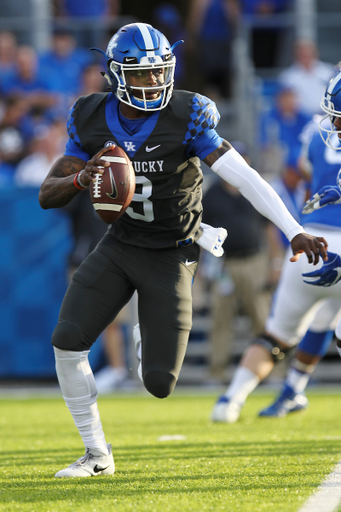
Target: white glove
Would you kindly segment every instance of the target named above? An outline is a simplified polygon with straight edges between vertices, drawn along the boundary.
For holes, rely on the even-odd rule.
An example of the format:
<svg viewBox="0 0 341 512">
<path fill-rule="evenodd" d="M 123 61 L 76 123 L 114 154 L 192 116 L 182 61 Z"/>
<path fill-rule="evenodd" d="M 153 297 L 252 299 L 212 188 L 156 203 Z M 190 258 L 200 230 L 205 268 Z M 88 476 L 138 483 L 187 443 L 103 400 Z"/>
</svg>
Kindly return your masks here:
<svg viewBox="0 0 341 512">
<path fill-rule="evenodd" d="M 321 208 L 329 204 L 341 204 L 341 192 L 338 186 L 327 185 L 323 187 L 308 200 L 304 206 L 302 212 L 304 214 L 309 214 L 316 210 Z"/>
<path fill-rule="evenodd" d="M 222 246 L 228 234 L 226 229 L 222 228 L 216 228 L 204 223 L 199 224 L 203 230 L 202 236 L 198 239 L 196 243 L 215 256 L 219 257 L 223 255 L 224 251 Z"/>
</svg>

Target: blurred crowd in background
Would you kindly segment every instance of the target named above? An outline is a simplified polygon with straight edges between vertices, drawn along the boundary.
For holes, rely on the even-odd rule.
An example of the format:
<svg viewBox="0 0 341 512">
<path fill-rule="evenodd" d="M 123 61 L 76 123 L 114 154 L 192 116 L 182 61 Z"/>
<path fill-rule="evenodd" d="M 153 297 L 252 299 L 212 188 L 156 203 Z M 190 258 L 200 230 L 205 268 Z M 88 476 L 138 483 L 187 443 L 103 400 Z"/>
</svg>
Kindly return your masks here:
<svg viewBox="0 0 341 512">
<path fill-rule="evenodd" d="M 195 91 L 214 100 L 222 114 L 220 134 L 229 140 L 236 148 L 276 189 L 293 215 L 299 220 L 301 208 L 309 194 L 309 172 L 302 159 L 302 134 L 321 112 L 319 104 L 325 88 L 338 64 L 320 60 L 318 42 L 312 38 L 293 37 L 290 27 L 282 23 L 271 23 L 279 14 L 294 16 L 295 0 L 193 0 L 186 2 L 128 2 L 113 0 L 56 0 L 51 3 L 52 23 L 48 48 L 35 48 L 25 31 L 5 28 L 6 15 L 13 21 L 13 12 L 24 15 L 28 3 L 15 0 L 0 6 L 0 140 L 0 189 L 39 187 L 54 161 L 63 153 L 66 140 L 66 121 L 69 109 L 77 97 L 107 90 L 107 83 L 101 74 L 105 69 L 104 57 L 88 48 L 95 46 L 105 49 L 110 38 L 121 25 L 127 22 L 140 21 L 150 23 L 164 33 L 171 43 L 183 39 L 186 43 L 176 48 L 177 63 L 174 87 Z M 227 228 L 229 233 L 223 258 L 213 260 L 207 255 L 203 255 L 196 286 L 195 315 L 205 310 L 213 319 L 212 332 L 207 334 L 213 348 L 210 358 L 211 377 L 224 382 L 224 375 L 214 367 L 222 357 L 227 366 L 233 342 L 232 319 L 241 312 L 250 316 L 255 333 L 261 330 L 270 306 L 271 295 L 277 282 L 288 243 L 277 230 L 257 214 L 237 192 L 209 176 L 204 168 L 204 221 Z M 234 115 L 224 118 L 224 112 L 233 113 L 235 96 L 235 60 L 234 46 L 247 24 L 249 28 L 249 62 L 262 84 L 262 92 L 253 98 L 258 107 L 252 147 L 248 147 L 250 137 L 242 137 L 239 130 L 234 136 Z M 105 228 L 93 211 L 87 194 L 83 192 L 64 214 L 68 216 L 73 242 L 66 264 L 66 271 L 79 265 Z M 121 370 L 103 383 L 103 389 L 111 389 L 128 377 L 126 358 L 120 349 L 111 350 L 110 340 L 107 344 L 108 362 Z M 252 275 L 257 267 L 254 293 L 257 300 L 250 300 L 250 276 L 247 287 L 242 278 L 248 274 L 248 266 Z M 222 206 L 219 218 L 210 218 L 210 205 L 218 196 Z M 117 329 L 112 328 L 112 338 L 123 338 L 119 327 L 128 320 L 125 314 Z M 85 20 L 96 20 L 93 26 Z"/>
</svg>

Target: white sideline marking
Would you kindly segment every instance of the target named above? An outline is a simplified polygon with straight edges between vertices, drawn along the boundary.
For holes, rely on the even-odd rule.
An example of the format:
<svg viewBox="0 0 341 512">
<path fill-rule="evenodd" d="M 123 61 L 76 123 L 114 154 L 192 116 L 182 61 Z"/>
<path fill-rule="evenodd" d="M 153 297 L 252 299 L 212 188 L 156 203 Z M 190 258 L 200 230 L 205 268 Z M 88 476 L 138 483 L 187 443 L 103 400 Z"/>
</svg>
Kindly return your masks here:
<svg viewBox="0 0 341 512">
<path fill-rule="evenodd" d="M 318 488 L 314 494 L 310 497 L 298 512 L 334 512 L 339 505 L 341 498 L 341 461 L 339 461 L 333 472 L 329 474 L 322 484 Z"/>
</svg>

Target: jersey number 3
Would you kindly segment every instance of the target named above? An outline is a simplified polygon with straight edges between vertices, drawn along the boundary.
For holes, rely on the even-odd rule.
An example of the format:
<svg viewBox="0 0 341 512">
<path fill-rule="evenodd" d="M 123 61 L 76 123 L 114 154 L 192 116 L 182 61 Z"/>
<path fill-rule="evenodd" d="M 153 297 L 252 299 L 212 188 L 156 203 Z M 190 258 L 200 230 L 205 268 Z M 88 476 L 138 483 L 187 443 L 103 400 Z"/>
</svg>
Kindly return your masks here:
<svg viewBox="0 0 341 512">
<path fill-rule="evenodd" d="M 136 176 L 136 189 L 142 190 L 138 192 L 135 191 L 131 204 L 132 205 L 127 208 L 126 212 L 131 218 L 141 220 L 147 222 L 152 222 L 154 219 L 153 204 L 150 198 L 152 194 L 152 182 L 144 176 Z M 134 211 L 134 202 L 141 203 L 143 204 L 139 207 L 135 206 L 141 211 L 140 212 Z"/>
</svg>

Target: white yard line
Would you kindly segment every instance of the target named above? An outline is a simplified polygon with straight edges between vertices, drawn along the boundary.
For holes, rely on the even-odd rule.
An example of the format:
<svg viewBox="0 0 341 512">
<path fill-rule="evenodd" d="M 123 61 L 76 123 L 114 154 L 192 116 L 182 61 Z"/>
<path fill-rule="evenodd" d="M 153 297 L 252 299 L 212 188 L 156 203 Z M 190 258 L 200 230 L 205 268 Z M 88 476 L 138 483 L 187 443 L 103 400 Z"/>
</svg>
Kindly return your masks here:
<svg viewBox="0 0 341 512">
<path fill-rule="evenodd" d="M 298 512 L 335 512 L 340 504 L 341 498 L 341 460 L 334 469 L 332 473 L 329 474 L 323 483 L 319 486 L 314 494 L 310 496 L 310 497 Z"/>
</svg>

